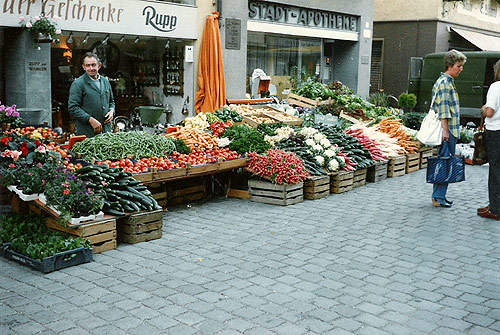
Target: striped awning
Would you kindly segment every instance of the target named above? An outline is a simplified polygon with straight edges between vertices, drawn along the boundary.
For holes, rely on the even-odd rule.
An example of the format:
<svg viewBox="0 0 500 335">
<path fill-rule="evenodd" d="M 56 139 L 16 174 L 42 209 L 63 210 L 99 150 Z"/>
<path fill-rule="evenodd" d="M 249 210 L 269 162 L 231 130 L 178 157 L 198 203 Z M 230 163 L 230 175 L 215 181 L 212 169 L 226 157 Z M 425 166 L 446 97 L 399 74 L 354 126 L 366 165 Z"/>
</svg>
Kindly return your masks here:
<svg viewBox="0 0 500 335">
<path fill-rule="evenodd" d="M 461 36 L 480 49 L 484 51 L 500 51 L 500 36 L 495 36 L 477 32 L 452 27 L 451 29 Z"/>
</svg>

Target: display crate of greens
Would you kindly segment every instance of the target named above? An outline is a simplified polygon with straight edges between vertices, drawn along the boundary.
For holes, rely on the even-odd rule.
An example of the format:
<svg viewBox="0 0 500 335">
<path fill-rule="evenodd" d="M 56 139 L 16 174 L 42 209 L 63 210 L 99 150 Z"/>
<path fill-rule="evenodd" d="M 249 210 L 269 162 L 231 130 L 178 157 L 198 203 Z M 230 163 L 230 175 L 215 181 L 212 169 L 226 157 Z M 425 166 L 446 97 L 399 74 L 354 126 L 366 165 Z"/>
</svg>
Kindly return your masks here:
<svg viewBox="0 0 500 335">
<path fill-rule="evenodd" d="M 157 210 L 140 212 L 131 214 L 117 219 L 117 223 L 118 241 L 133 244 L 161 238 L 162 236 L 163 220 L 163 211 L 160 209 Z"/>
<path fill-rule="evenodd" d="M 325 175 L 323 176 L 311 176 L 307 178 L 304 182 L 304 198 L 310 200 L 315 200 L 330 196 L 330 176 Z"/>
<path fill-rule="evenodd" d="M 388 162 L 388 173 L 387 175 L 389 178 L 402 176 L 405 175 L 406 171 L 406 157 L 404 154 L 403 156 L 393 157 L 395 158 L 390 158 Z"/>
<path fill-rule="evenodd" d="M 358 169 L 354 171 L 353 178 L 353 188 L 364 186 L 366 183 L 367 172 L 367 168 L 362 168 L 364 169 Z"/>
<path fill-rule="evenodd" d="M 284 206 L 297 204 L 298 203 L 303 202 L 303 182 L 290 185 L 291 184 L 275 184 L 269 181 L 254 179 L 249 179 L 248 184 L 250 197 L 250 201 Z"/>
<path fill-rule="evenodd" d="M 420 156 L 420 160 L 419 169 L 423 169 L 427 168 L 427 159 L 430 157 L 432 157 L 433 151 L 434 150 L 430 147 L 423 147 L 419 150 Z"/>
<path fill-rule="evenodd" d="M 406 155 L 406 163 L 405 172 L 408 173 L 414 172 L 420 169 L 420 154 L 418 151 L 417 153 L 413 153 L 409 154 Z"/>
<path fill-rule="evenodd" d="M 7 248 L 4 252 L 4 257 L 7 259 L 12 260 L 44 273 L 48 273 L 69 267 L 89 262 L 93 259 L 93 252 L 91 248 L 80 248 L 55 254 L 53 256 L 47 257 L 41 260 L 37 260 L 25 255 L 16 252 Z"/>
<path fill-rule="evenodd" d="M 59 219 L 52 212 L 52 211 L 38 200 L 30 203 L 30 212 L 37 214 L 48 216 L 46 220 L 47 227 L 53 230 L 63 232 L 76 237 L 80 237 L 85 240 L 89 240 L 93 248 L 94 255 L 106 251 L 116 249 L 117 245 L 116 221 L 114 217 L 107 216 L 103 219 L 83 223 L 76 226 L 65 226 L 59 223 Z"/>
<path fill-rule="evenodd" d="M 388 166 L 388 161 L 378 161 L 372 166 L 368 168 L 367 173 L 367 182 L 378 182 L 387 178 Z"/>
<path fill-rule="evenodd" d="M 354 171 L 339 171 L 331 174 L 330 177 L 330 189 L 331 193 L 340 194 L 352 190 L 353 186 L 354 178 Z"/>
</svg>

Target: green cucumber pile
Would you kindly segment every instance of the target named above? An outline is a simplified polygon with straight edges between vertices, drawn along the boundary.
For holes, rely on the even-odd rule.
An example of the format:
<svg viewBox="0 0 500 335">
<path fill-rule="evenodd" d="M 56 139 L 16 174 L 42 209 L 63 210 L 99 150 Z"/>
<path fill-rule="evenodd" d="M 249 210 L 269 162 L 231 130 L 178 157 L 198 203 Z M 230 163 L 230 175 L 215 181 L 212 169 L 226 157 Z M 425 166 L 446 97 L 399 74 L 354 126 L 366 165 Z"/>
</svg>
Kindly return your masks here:
<svg viewBox="0 0 500 335">
<path fill-rule="evenodd" d="M 358 139 L 352 136 L 346 134 L 341 128 L 336 126 L 319 125 L 315 125 L 312 127 L 317 129 L 324 134 L 331 143 L 343 148 L 342 152 L 346 154 L 353 159 L 351 162 L 357 164 L 356 169 L 361 169 L 369 167 L 374 164 L 370 151 L 361 144 Z"/>
<path fill-rule="evenodd" d="M 300 158 L 303 162 L 304 166 L 308 172 L 312 175 L 318 176 L 327 174 L 326 170 L 322 168 L 310 151 L 308 146 L 305 142 L 305 136 L 298 133 L 294 133 L 287 139 L 282 140 L 275 144 L 275 148 L 288 152 L 292 152 Z"/>
<path fill-rule="evenodd" d="M 104 164 L 102 165 L 89 165 L 76 171 L 77 176 L 83 181 L 87 182 L 87 186 L 97 193 L 104 197 L 104 205 L 102 210 L 106 214 L 117 216 L 125 215 L 125 212 L 136 212 L 144 210 L 153 210 L 161 208 L 152 196 L 150 191 L 139 181 L 133 178 L 131 173 L 122 171 L 118 168 L 111 168 Z"/>
<path fill-rule="evenodd" d="M 72 151 L 82 156 L 82 159 L 88 162 L 108 160 L 117 160 L 131 156 L 135 159 L 140 159 L 146 157 L 162 157 L 172 153 L 176 148 L 172 139 L 167 137 L 142 131 L 132 131 L 128 132 L 108 133 L 99 134 L 92 138 L 88 138 L 81 142 L 76 143 L 73 147 Z"/>
</svg>

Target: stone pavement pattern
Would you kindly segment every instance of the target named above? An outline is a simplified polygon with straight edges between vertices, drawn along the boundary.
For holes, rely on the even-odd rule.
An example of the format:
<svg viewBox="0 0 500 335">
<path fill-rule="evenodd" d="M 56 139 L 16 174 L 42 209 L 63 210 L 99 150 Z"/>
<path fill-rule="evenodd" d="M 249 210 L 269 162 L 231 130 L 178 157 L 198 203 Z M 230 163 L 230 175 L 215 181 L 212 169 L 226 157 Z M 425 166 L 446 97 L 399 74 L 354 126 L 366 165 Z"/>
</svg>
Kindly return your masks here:
<svg viewBox="0 0 500 335">
<path fill-rule="evenodd" d="M 44 275 L 4 259 L 0 260 L 0 334 L 174 334 L 246 334 L 250 335 L 353 334 L 436 334 L 500 334 L 500 278 L 498 253 L 500 249 L 500 223 L 478 217 L 475 208 L 485 205 L 487 167 L 467 166 L 467 182 L 449 186 L 448 197 L 456 201 L 452 209 L 432 208 L 430 197 L 432 186 L 424 183 L 425 170 L 361 187 L 347 193 L 286 207 L 259 204 L 243 200 L 218 198 L 205 203 L 178 207 L 164 214 L 164 237 L 159 240 L 133 245 L 120 244 L 118 249 L 95 256 L 94 262 Z"/>
</svg>

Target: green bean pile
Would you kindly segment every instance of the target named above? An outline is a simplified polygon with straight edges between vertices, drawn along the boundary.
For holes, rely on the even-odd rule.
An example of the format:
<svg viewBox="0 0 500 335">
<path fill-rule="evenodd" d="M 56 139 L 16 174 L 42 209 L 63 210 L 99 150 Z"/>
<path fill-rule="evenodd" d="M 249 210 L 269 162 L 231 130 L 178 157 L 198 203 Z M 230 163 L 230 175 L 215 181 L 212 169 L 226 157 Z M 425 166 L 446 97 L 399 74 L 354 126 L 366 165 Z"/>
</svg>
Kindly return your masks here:
<svg viewBox="0 0 500 335">
<path fill-rule="evenodd" d="M 159 135 L 152 134 L 148 132 L 140 131 L 133 131 L 129 132 L 105 133 L 97 135 L 93 138 L 89 138 L 75 144 L 72 149 L 73 152 L 81 155 L 84 160 L 88 162 L 107 160 L 117 160 L 131 156 L 135 159 L 147 157 L 162 157 L 175 151 L 175 145 L 172 139 Z"/>
</svg>

